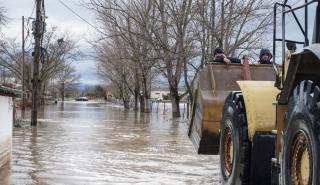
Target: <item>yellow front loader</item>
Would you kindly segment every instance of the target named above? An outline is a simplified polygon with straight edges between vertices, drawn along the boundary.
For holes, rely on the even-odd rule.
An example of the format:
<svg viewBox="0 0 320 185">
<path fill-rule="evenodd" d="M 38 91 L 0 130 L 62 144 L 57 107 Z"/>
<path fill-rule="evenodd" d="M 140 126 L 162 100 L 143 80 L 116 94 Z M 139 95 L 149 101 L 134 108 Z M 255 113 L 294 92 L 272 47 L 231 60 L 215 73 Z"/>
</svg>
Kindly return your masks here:
<svg viewBox="0 0 320 185">
<path fill-rule="evenodd" d="M 276 81 L 238 81 L 239 91 L 231 91 L 225 100 L 220 128 L 220 145 L 219 145 L 221 184 L 226 185 L 310 185 L 320 185 L 320 9 L 319 0 L 310 1 L 306 0 L 304 5 L 293 7 L 285 0 L 284 3 L 276 3 L 274 10 L 275 22 L 278 15 L 282 15 L 282 37 L 278 38 L 274 34 L 274 56 L 276 56 L 276 42 L 282 42 L 282 69 L 273 64 L 276 72 Z M 286 36 L 285 21 L 288 14 L 292 14 L 302 33 L 305 41 L 288 40 Z M 308 36 L 308 18 L 304 20 L 304 27 L 301 23 L 295 11 L 304 10 L 304 17 L 308 17 L 308 10 L 311 6 L 315 7 L 315 20 L 312 43 Z M 302 44 L 303 49 L 298 52 L 296 44 Z M 281 8 L 281 14 L 276 13 Z M 276 25 L 273 33 L 276 33 Z"/>
<path fill-rule="evenodd" d="M 272 65 L 249 65 L 245 59 L 245 64 L 230 64 L 210 63 L 199 72 L 198 77 L 195 82 L 195 87 L 194 92 L 195 96 L 193 104 L 192 103 L 191 118 L 189 124 L 189 129 L 188 134 L 196 149 L 199 154 L 218 154 L 219 150 L 219 136 L 220 122 L 222 118 L 222 113 L 225 99 L 231 91 L 240 90 L 239 86 L 237 85 L 237 81 L 246 79 L 257 80 L 275 80 L 275 73 Z"/>
</svg>

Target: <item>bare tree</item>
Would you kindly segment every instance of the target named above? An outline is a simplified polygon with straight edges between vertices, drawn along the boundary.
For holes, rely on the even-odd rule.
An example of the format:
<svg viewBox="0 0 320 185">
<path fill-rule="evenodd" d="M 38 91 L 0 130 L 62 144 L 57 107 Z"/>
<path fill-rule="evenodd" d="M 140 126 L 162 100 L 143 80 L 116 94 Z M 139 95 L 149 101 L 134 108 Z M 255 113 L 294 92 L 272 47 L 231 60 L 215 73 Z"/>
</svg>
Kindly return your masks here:
<svg viewBox="0 0 320 185">
<path fill-rule="evenodd" d="M 22 54 L 20 45 L 16 41 L 15 39 L 9 39 L 4 37 L 1 39 L 2 41 L 0 44 L 0 66 L 6 70 L 11 76 L 13 78 L 18 82 L 22 80 L 22 75 L 21 71 L 22 67 Z M 30 96 L 32 91 L 32 82 L 31 84 L 32 78 L 32 68 L 33 58 L 31 55 L 31 50 L 25 52 L 25 60 L 24 73 L 25 79 L 24 83 L 26 92 L 27 99 L 31 97 Z"/>
<path fill-rule="evenodd" d="M 0 6 L 0 25 L 5 25 L 7 23 L 7 19 L 8 19 L 6 15 L 6 13 L 7 13 L 5 8 Z"/>
<path fill-rule="evenodd" d="M 119 47 L 125 47 L 125 43 L 122 42 L 122 40 L 116 40 L 106 43 L 96 48 L 98 51 L 99 73 L 101 76 L 109 81 L 117 87 L 117 93 L 122 100 L 125 109 L 130 109 L 130 102 L 131 96 L 134 91 L 134 77 L 134 72 L 132 69 L 132 63 L 128 62 L 128 59 L 120 57 L 128 55 L 128 50 L 122 49 L 121 50 L 114 48 L 115 45 Z"/>
<path fill-rule="evenodd" d="M 114 1 L 90 0 L 88 7 L 97 13 L 103 35 L 103 42 L 108 43 L 112 40 L 119 39 L 123 41 L 125 47 L 121 48 L 113 44 L 114 49 L 127 51 L 121 53 L 121 57 L 126 58 L 128 62 L 132 63 L 131 67 L 134 73 L 135 86 L 133 92 L 136 96 L 138 90 L 142 91 L 144 96 L 143 100 L 145 101 L 148 97 L 152 74 L 155 68 L 168 80 L 173 107 L 172 114 L 176 117 L 180 116 L 179 105 L 180 99 L 184 94 L 178 94 L 182 77 L 190 97 L 192 98 L 192 93 L 191 88 L 195 75 L 199 68 L 209 61 L 215 47 L 223 47 L 227 55 L 236 55 L 237 51 L 245 49 L 247 50 L 260 48 L 263 43 L 261 41 L 262 36 L 268 32 L 271 21 L 271 2 L 264 0 L 250 0 L 246 1 L 236 0 L 173 0 L 169 1 L 163 0 L 140 0 L 130 1 L 124 0 Z M 144 102 L 139 103 L 143 105 Z"/>
<path fill-rule="evenodd" d="M 20 51 L 19 46 L 17 43 L 14 39 L 8 39 L 3 37 L 1 40 L 2 40 L 0 43 L 0 66 L 2 66 L 12 74 L 20 79 L 21 73 L 21 49 Z"/>
<path fill-rule="evenodd" d="M 58 89 L 59 90 L 62 101 L 63 102 L 64 102 L 65 92 L 70 89 L 75 87 L 76 86 L 78 81 L 80 78 L 80 76 L 76 71 L 71 65 L 64 65 L 66 66 L 62 70 L 58 72 L 56 77 Z"/>
<path fill-rule="evenodd" d="M 215 48 L 219 47 L 224 48 L 226 55 L 238 57 L 240 53 L 246 50 L 250 51 L 252 54 L 256 50 L 267 46 L 271 43 L 267 43 L 266 35 L 271 38 L 270 30 L 271 32 L 272 14 L 272 7 L 273 3 L 265 0 L 250 0 L 246 1 L 232 0 L 228 1 L 224 0 L 220 1 L 212 0 L 198 0 L 195 4 L 195 10 L 197 12 L 192 20 L 193 34 L 196 41 L 196 45 L 200 46 L 199 51 L 194 51 L 195 53 L 199 53 L 200 63 L 192 63 L 192 61 L 188 62 L 184 69 L 186 86 L 189 92 L 189 97 L 193 97 L 192 92 L 190 88 L 193 84 L 194 78 L 189 78 L 190 84 L 188 82 L 189 72 L 193 74 L 206 63 L 211 60 Z"/>
<path fill-rule="evenodd" d="M 179 94 L 179 86 L 182 76 L 185 63 L 188 62 L 190 50 L 191 48 L 193 39 L 190 36 L 189 31 L 190 22 L 193 17 L 193 13 L 192 11 L 193 5 L 192 0 L 177 0 L 171 1 L 159 0 L 155 0 L 154 3 L 155 8 L 157 11 L 156 17 L 158 17 L 158 22 L 157 27 L 153 31 L 155 38 L 154 42 L 156 47 L 158 48 L 158 54 L 160 59 L 158 65 L 159 69 L 161 70 L 163 75 L 167 78 L 169 85 L 170 92 L 172 103 L 172 115 L 175 117 L 180 117 L 180 110 L 179 105 L 181 97 Z"/>
<path fill-rule="evenodd" d="M 152 1 L 143 0 L 135 1 L 112 1 L 90 0 L 89 7 L 98 13 L 100 21 L 103 27 L 111 36 L 108 40 L 102 41 L 107 42 L 110 40 L 121 40 L 126 43 L 124 49 L 128 51 L 125 56 L 120 56 L 130 62 L 134 73 L 134 88 L 133 92 L 135 101 L 135 109 L 137 109 L 137 101 L 139 96 L 141 95 L 140 100 L 140 107 L 143 112 L 150 112 L 148 105 L 146 107 L 147 101 L 150 97 L 150 92 L 151 90 L 150 85 L 155 73 L 155 67 L 156 60 L 154 59 L 155 53 L 151 40 L 152 32 L 152 28 L 154 23 L 153 19 L 150 19 L 153 13 Z M 115 49 L 122 49 L 115 46 Z"/>
<path fill-rule="evenodd" d="M 77 49 L 76 41 L 72 38 L 70 34 L 66 33 L 59 33 L 56 27 L 52 27 L 45 35 L 42 42 L 41 63 L 39 90 L 40 94 L 40 104 L 44 104 L 44 98 L 48 83 L 52 79 L 61 71 L 68 65 L 79 58 L 82 54 Z M 3 37 L 0 46 L 0 65 L 6 68 L 17 80 L 21 81 L 22 53 L 20 44 L 14 39 L 10 39 Z M 25 81 L 26 87 L 31 93 L 32 87 L 30 86 L 32 78 L 31 76 L 31 72 L 33 60 L 32 55 L 32 48 L 26 53 L 25 77 Z"/>
<path fill-rule="evenodd" d="M 7 18 L 5 14 L 6 14 L 6 10 L 5 8 L 0 6 L 0 32 L 1 30 L 1 26 L 5 25 L 7 21 Z M 6 83 L 6 79 L 8 76 L 9 70 L 5 67 L 3 66 L 0 68 L 1 72 L 1 76 L 0 74 L 1 79 L 0 83 Z M 3 48 L 5 44 L 2 37 L 4 36 L 2 35 L 1 34 L 0 43 L 0 63 L 3 59 L 2 60 L 3 54 L 3 52 L 5 52 L 3 49 Z"/>
<path fill-rule="evenodd" d="M 214 54 L 213 53 L 214 48 L 219 47 L 224 48 L 227 55 L 235 55 L 238 48 L 239 49 L 243 49 L 250 50 L 259 48 L 266 44 L 264 38 L 272 30 L 272 9 L 274 1 L 258 0 L 250 0 L 246 1 L 236 0 L 223 0 L 219 1 L 213 0 L 197 0 L 197 15 L 193 21 L 194 26 L 200 34 L 197 35 L 197 39 L 201 43 L 202 53 L 206 53 L 206 56 Z"/>
</svg>

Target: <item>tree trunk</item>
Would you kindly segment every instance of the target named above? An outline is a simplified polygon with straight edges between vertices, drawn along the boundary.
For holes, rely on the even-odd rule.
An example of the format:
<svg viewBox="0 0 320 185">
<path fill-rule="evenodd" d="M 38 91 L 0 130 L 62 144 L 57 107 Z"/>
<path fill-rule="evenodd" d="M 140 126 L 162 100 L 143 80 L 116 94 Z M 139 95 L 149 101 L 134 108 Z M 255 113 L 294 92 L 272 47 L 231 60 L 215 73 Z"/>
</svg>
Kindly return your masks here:
<svg viewBox="0 0 320 185">
<path fill-rule="evenodd" d="M 134 110 L 137 111 L 138 111 L 138 106 L 139 96 L 139 92 L 136 88 L 134 94 Z"/>
<path fill-rule="evenodd" d="M 63 83 L 62 85 L 61 92 L 61 97 L 63 103 L 64 101 L 64 90 L 65 88 Z"/>
<path fill-rule="evenodd" d="M 139 110 L 138 103 L 139 105 L 140 89 L 140 80 L 139 80 L 140 78 L 137 66 L 137 61 L 135 61 L 135 68 L 134 72 L 135 70 L 134 76 L 135 74 L 135 80 L 134 95 L 134 102 L 135 100 L 134 110 L 137 111 Z"/>
<path fill-rule="evenodd" d="M 192 103 L 193 98 L 192 89 L 188 81 L 188 72 L 187 67 L 187 63 L 185 60 L 184 67 L 184 77 L 185 85 L 186 85 L 189 96 L 189 98 L 191 101 Z"/>
<path fill-rule="evenodd" d="M 61 95 L 62 102 L 64 102 L 64 92 L 62 92 Z"/>
<path fill-rule="evenodd" d="M 40 98 L 39 102 L 39 106 L 44 106 L 45 104 L 45 96 L 44 95 L 40 95 L 40 96 L 39 100 Z"/>
<path fill-rule="evenodd" d="M 214 35 L 216 30 L 215 29 L 215 25 L 216 9 L 216 2 L 215 0 L 211 0 L 211 17 L 210 15 L 211 23 L 210 37 L 209 35 L 210 39 L 211 37 L 210 42 L 210 46 L 211 52 L 210 50 L 210 55 L 213 56 L 215 47 L 214 44 Z"/>
<path fill-rule="evenodd" d="M 125 109 L 128 110 L 130 109 L 130 101 L 128 100 L 123 100 L 123 104 Z"/>
<path fill-rule="evenodd" d="M 44 106 L 44 88 L 41 84 L 38 88 L 38 94 L 39 92 L 38 97 L 39 97 L 38 100 L 38 107 L 43 106 Z"/>
<path fill-rule="evenodd" d="M 144 108 L 144 112 L 146 113 L 150 113 L 151 111 L 149 105 L 148 98 L 149 100 L 148 96 L 144 96 L 144 106 L 145 104 Z"/>
<path fill-rule="evenodd" d="M 226 26 L 225 23 L 226 25 L 225 20 L 226 22 L 225 17 L 225 0 L 222 0 L 221 3 L 221 23 L 220 38 L 218 40 L 219 46 L 220 48 L 224 48 L 224 42 L 225 30 L 226 32 L 225 27 Z"/>
<path fill-rule="evenodd" d="M 143 99 L 144 103 L 144 108 L 143 112 L 148 113 L 150 112 L 150 109 L 148 105 L 149 93 L 148 89 L 148 85 L 147 76 L 144 75 L 146 74 L 143 74 L 142 79 L 142 84 L 143 90 L 144 94 L 143 92 L 143 97 L 142 97 L 144 100 Z"/>
<path fill-rule="evenodd" d="M 182 116 L 180 114 L 180 108 L 179 104 L 180 102 L 180 98 L 178 92 L 178 88 L 171 88 L 170 91 L 171 95 L 172 107 L 172 116 L 174 117 L 178 117 Z"/>
<path fill-rule="evenodd" d="M 145 106 L 145 100 L 144 102 L 145 99 L 143 98 L 145 97 L 140 95 L 140 112 L 144 112 Z"/>
</svg>

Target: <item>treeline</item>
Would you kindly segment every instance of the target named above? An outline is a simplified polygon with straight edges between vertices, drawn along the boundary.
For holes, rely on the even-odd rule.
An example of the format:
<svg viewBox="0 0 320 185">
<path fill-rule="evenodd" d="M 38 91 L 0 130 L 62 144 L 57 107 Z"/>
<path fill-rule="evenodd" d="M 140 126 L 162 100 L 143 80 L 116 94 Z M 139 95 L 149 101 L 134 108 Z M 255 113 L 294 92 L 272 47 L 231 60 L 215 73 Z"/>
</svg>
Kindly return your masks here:
<svg viewBox="0 0 320 185">
<path fill-rule="evenodd" d="M 147 101 L 150 97 L 152 83 L 154 79 L 160 75 L 168 81 L 172 103 L 172 114 L 176 117 L 180 116 L 179 103 L 183 95 L 177 93 L 181 82 L 185 83 L 186 91 L 191 99 L 193 97 L 191 89 L 195 74 L 211 57 L 216 47 L 224 48 L 226 55 L 237 56 L 244 50 L 252 50 L 261 48 L 267 41 L 265 35 L 271 28 L 273 2 L 265 0 L 147 0 L 89 0 L 86 6 L 96 13 L 100 31 L 100 39 L 93 44 L 98 54 L 99 68 L 100 74 L 108 80 L 116 87 L 117 93 L 122 99 L 125 107 L 129 108 L 129 100 L 133 97 L 135 103 L 133 107 L 137 110 L 140 106 L 141 111 L 148 112 Z"/>
</svg>

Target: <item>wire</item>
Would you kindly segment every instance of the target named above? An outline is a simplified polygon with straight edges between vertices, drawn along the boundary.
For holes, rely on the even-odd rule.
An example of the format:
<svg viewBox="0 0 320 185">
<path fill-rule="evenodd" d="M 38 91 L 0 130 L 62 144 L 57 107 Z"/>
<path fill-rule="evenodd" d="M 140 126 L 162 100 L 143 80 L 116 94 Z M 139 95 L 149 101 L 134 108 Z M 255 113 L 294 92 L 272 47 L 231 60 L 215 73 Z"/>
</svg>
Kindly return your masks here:
<svg viewBox="0 0 320 185">
<path fill-rule="evenodd" d="M 105 34 L 100 31 L 100 30 L 85 19 L 82 17 L 71 8 L 62 1 L 61 0 L 57 0 L 70 11 L 75 15 L 85 22 L 93 28 L 99 32 L 103 34 Z"/>
<path fill-rule="evenodd" d="M 33 17 L 32 16 L 35 10 L 36 4 L 36 0 L 34 1 L 34 5 L 31 13 L 29 17 Z"/>
<path fill-rule="evenodd" d="M 44 20 L 46 17 L 46 13 L 44 0 L 42 2 L 42 13 Z"/>
</svg>

